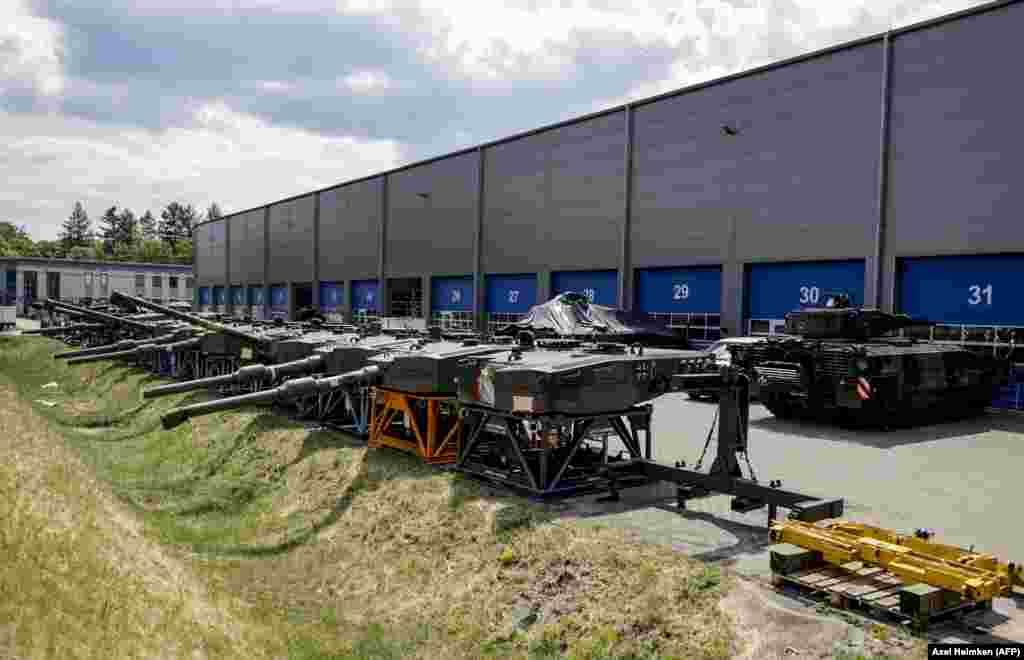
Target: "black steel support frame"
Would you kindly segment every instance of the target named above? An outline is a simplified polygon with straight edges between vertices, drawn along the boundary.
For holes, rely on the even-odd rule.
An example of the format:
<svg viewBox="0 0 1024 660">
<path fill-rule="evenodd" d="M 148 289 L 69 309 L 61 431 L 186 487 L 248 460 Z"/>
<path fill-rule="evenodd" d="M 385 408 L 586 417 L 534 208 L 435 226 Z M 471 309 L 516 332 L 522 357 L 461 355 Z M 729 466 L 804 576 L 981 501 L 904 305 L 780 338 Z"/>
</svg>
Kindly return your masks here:
<svg viewBox="0 0 1024 660">
<path fill-rule="evenodd" d="M 606 474 L 607 468 L 617 462 L 609 462 L 607 438 L 602 439 L 601 470 L 593 472 L 582 480 L 570 478 L 567 474 L 579 450 L 588 440 L 593 441 L 591 432 L 603 422 L 619 437 L 630 456 L 629 460 L 616 461 L 624 464 L 651 459 L 652 443 L 650 420 L 654 408 L 650 405 L 635 406 L 625 410 L 582 415 L 531 415 L 501 411 L 481 406 L 464 404 L 462 408 L 468 431 L 468 436 L 459 454 L 457 469 L 465 473 L 492 480 L 541 498 L 607 490 L 611 481 Z M 545 446 L 524 451 L 522 422 L 536 424 L 544 430 L 556 429 L 566 442 L 568 451 L 559 463 L 553 448 Z M 505 471 L 474 460 L 474 450 L 479 448 L 487 425 L 497 421 L 506 429 L 504 434 L 487 434 L 487 440 L 501 446 L 510 460 L 510 468 Z M 647 481 L 641 476 L 621 475 L 614 480 Z M 521 470 L 522 479 L 513 477 L 515 470 Z M 527 452 L 537 459 L 534 463 L 527 459 Z M 640 432 L 645 435 L 641 442 Z"/>
<path fill-rule="evenodd" d="M 733 511 L 746 512 L 767 506 L 769 523 L 775 519 L 779 507 L 791 509 L 791 517 L 811 522 L 841 516 L 843 511 L 843 499 L 826 499 L 781 489 L 781 481 L 773 480 L 767 485 L 758 482 L 750 466 L 750 478 L 744 478 L 737 456 L 741 454 L 746 458 L 749 417 L 749 378 L 738 370 L 725 370 L 719 384 L 718 437 L 714 462 L 707 473 L 700 472 L 700 460 L 695 470 L 686 468 L 684 463 L 669 466 L 652 461 L 648 458 L 623 466 L 610 468 L 612 498 L 618 497 L 618 481 L 623 477 L 638 474 L 652 481 L 663 481 L 677 484 L 677 500 L 680 508 L 685 508 L 687 500 L 714 494 L 734 495 L 732 506 Z M 706 386 L 706 379 L 699 376 L 692 381 L 695 385 Z M 676 382 L 684 381 L 682 389 L 686 389 L 687 376 L 675 376 Z"/>
</svg>

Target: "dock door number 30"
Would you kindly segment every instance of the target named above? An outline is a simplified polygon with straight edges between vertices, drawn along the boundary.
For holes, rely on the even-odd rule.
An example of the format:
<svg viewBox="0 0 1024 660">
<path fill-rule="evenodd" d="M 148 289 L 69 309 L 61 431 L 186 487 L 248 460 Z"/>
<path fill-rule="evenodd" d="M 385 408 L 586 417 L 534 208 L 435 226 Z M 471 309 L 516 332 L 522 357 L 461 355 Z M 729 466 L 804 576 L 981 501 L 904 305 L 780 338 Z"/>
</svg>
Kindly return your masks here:
<svg viewBox="0 0 1024 660">
<path fill-rule="evenodd" d="M 820 299 L 820 289 L 816 286 L 801 286 L 799 291 L 800 293 L 800 304 L 817 304 Z"/>
</svg>

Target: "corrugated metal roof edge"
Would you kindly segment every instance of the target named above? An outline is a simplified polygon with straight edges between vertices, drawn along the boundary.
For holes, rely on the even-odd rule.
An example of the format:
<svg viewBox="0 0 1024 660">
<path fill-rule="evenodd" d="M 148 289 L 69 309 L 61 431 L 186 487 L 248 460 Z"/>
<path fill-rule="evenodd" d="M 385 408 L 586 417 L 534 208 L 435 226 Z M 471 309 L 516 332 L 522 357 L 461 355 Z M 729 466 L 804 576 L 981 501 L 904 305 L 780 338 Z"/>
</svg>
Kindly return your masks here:
<svg viewBox="0 0 1024 660">
<path fill-rule="evenodd" d="M 932 27 L 956 20 L 997 10 L 1018 3 L 1023 0 L 995 0 L 991 2 L 866 37 L 846 42 L 707 81 L 670 91 L 603 110 L 597 111 L 469 147 L 407 164 L 391 169 L 269 202 L 200 223 L 197 227 L 216 222 L 225 221 L 237 216 L 285 203 L 304 197 L 398 173 L 445 159 L 467 154 L 476 151 L 625 110 L 629 108 L 650 104 L 666 98 L 677 96 L 795 64 L 838 52 L 882 41 L 886 35 L 896 36 Z"/>
</svg>

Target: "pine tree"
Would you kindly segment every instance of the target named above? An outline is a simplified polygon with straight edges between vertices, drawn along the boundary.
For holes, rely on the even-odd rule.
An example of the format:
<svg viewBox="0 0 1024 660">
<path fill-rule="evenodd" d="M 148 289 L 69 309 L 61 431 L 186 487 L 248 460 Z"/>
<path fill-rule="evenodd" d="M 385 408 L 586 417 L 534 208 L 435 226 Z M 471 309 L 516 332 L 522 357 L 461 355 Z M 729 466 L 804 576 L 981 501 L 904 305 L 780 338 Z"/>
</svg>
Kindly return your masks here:
<svg viewBox="0 0 1024 660">
<path fill-rule="evenodd" d="M 157 237 L 157 220 L 148 209 L 139 219 L 139 226 L 143 240 L 155 240 Z"/>
<path fill-rule="evenodd" d="M 92 239 L 91 230 L 91 223 L 85 210 L 81 202 L 76 202 L 72 213 L 62 225 L 62 231 L 59 238 L 63 247 L 66 250 L 76 246 L 87 246 Z"/>
<path fill-rule="evenodd" d="M 121 243 L 127 246 L 134 246 L 141 240 L 141 236 L 139 228 L 139 221 L 135 216 L 133 212 L 126 208 L 122 210 L 119 216 L 118 234 Z"/>
<path fill-rule="evenodd" d="M 197 213 L 192 205 L 183 205 L 177 202 L 171 202 L 161 213 L 161 219 L 158 231 L 161 239 L 172 247 L 180 240 L 191 240 L 193 228 L 197 221 Z"/>
<path fill-rule="evenodd" d="M 100 219 L 100 236 L 111 251 L 118 245 L 120 236 L 119 231 L 121 222 L 117 206 L 111 206 Z"/>
<path fill-rule="evenodd" d="M 205 214 L 204 221 L 216 220 L 223 217 L 223 213 L 220 208 L 218 204 L 214 201 L 207 209 Z"/>
</svg>

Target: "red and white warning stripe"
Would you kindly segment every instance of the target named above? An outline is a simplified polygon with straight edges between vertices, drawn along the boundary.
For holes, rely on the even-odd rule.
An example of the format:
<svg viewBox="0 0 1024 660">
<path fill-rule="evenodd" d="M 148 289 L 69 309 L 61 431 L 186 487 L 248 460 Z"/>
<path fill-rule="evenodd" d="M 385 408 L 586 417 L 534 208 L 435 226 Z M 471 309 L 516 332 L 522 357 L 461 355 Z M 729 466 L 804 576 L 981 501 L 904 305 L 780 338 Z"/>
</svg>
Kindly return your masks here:
<svg viewBox="0 0 1024 660">
<path fill-rule="evenodd" d="M 857 391 L 858 395 L 861 400 L 866 400 L 870 399 L 873 393 L 870 383 L 863 377 L 857 377 Z"/>
</svg>

